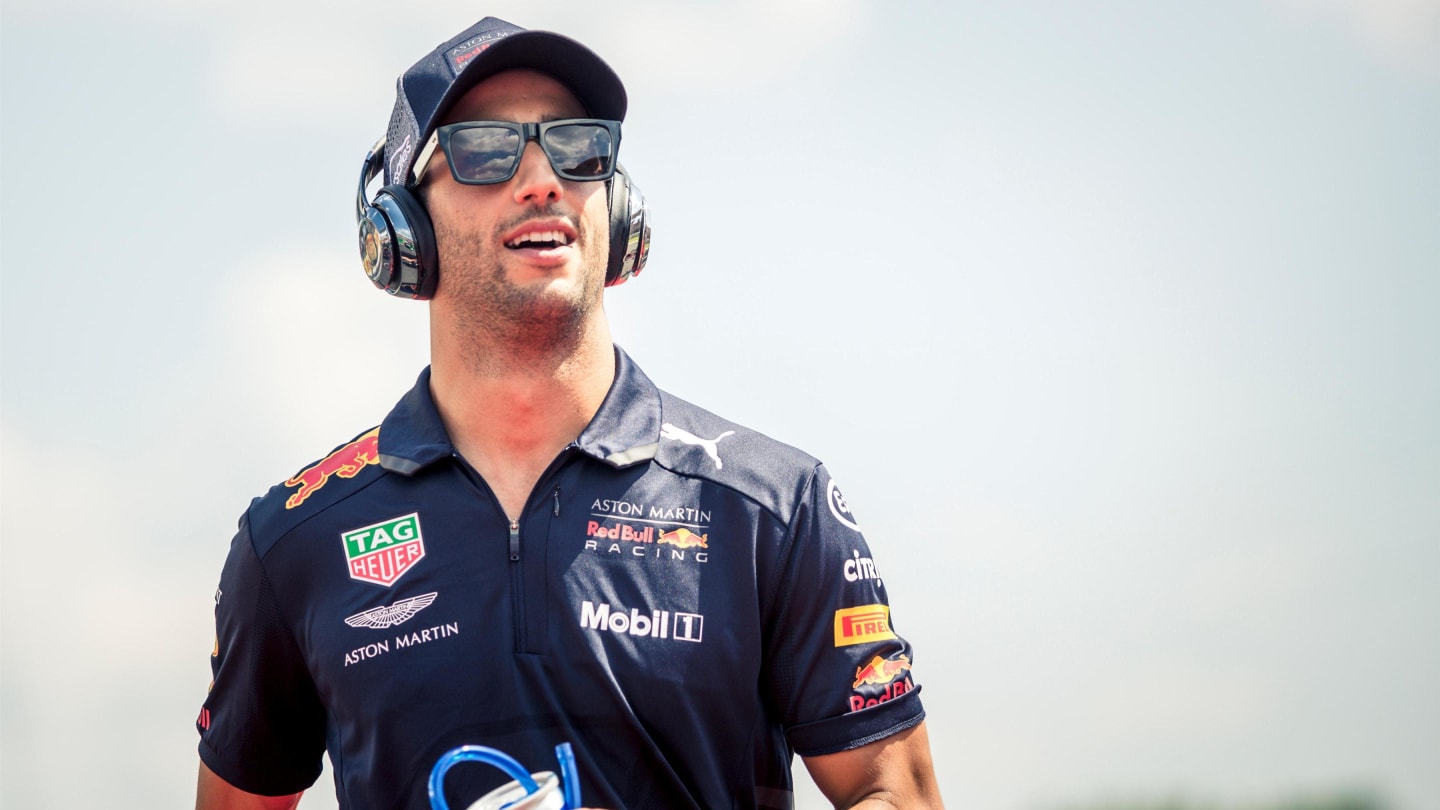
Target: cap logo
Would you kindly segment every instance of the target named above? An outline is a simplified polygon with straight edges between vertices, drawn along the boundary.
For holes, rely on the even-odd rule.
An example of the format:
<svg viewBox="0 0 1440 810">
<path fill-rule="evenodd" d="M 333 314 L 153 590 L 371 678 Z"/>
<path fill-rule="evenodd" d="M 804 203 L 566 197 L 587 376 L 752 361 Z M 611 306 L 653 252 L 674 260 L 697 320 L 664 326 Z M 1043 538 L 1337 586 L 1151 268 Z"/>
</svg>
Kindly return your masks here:
<svg viewBox="0 0 1440 810">
<path fill-rule="evenodd" d="M 454 72 L 458 75 L 467 64 L 496 41 L 507 36 L 513 32 L 505 31 L 481 34 L 453 48 L 446 54 L 446 58 Z"/>
<path fill-rule="evenodd" d="M 408 134 L 396 150 L 392 154 L 390 160 L 390 176 L 398 179 L 405 174 L 405 170 L 409 163 L 413 146 L 410 134 Z"/>
</svg>

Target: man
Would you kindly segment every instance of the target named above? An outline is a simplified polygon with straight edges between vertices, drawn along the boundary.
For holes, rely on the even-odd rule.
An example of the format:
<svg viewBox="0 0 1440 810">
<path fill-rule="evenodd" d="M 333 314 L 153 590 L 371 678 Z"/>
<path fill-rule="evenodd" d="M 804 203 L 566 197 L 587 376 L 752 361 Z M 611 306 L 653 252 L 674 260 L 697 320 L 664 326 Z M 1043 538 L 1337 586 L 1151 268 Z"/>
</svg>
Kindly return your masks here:
<svg viewBox="0 0 1440 810">
<path fill-rule="evenodd" d="M 342 808 L 426 808 L 429 771 L 445 753 L 465 744 L 498 747 L 534 770 L 553 769 L 555 745 L 572 742 L 585 804 L 609 807 L 789 807 L 791 750 L 801 754 L 820 789 L 838 806 L 940 806 L 908 644 L 891 630 L 887 595 L 855 520 L 823 465 L 796 451 L 662 392 L 613 344 L 602 305 L 603 287 L 638 271 L 644 260 L 643 202 L 615 163 L 627 98 L 619 79 L 600 58 L 575 41 L 487 18 L 443 45 L 404 74 L 385 144 L 368 158 L 359 199 L 367 271 L 385 290 L 431 299 L 431 365 L 384 421 L 256 500 L 242 518 L 216 593 L 214 681 L 201 715 L 199 808 L 293 808 L 329 753 Z M 463 807 L 511 777 L 471 764 L 450 769 L 441 786 L 451 806 Z M 383 163 L 386 187 L 370 200 L 364 183 Z"/>
</svg>

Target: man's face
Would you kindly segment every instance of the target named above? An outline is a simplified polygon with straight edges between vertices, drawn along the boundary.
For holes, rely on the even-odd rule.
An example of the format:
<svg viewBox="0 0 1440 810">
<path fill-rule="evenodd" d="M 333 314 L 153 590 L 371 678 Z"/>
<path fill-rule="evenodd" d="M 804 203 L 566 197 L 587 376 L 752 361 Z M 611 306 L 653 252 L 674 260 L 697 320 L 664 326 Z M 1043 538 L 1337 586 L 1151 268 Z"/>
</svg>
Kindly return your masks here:
<svg viewBox="0 0 1440 810">
<path fill-rule="evenodd" d="M 608 254 L 608 208 L 604 182 L 576 182 L 558 178 L 538 143 L 528 142 L 515 176 L 505 183 L 477 186 L 455 183 L 443 154 L 437 149 L 425 170 L 420 191 L 435 227 L 440 263 L 440 277 L 431 312 L 451 316 L 459 327 L 492 330 L 505 326 L 523 329 L 528 341 L 545 341 L 547 331 L 573 329 L 583 315 L 599 304 Z M 586 111 L 565 86 L 540 72 L 515 70 L 494 75 L 474 87 L 453 105 L 442 123 L 483 120 L 530 122 L 586 117 Z"/>
</svg>

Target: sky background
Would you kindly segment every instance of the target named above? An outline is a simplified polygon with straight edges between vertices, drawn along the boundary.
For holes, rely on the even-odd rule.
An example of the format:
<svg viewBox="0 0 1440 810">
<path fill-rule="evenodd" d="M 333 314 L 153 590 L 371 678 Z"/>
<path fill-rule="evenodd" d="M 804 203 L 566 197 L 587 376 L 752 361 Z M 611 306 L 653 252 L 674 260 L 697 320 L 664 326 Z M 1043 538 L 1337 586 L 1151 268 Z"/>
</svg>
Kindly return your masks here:
<svg viewBox="0 0 1440 810">
<path fill-rule="evenodd" d="M 0 459 L 0 805 L 17 808 L 177 808 L 193 802 L 195 718 L 209 680 L 213 593 L 236 520 L 250 498 L 381 419 L 426 362 L 426 307 L 377 294 L 360 273 L 352 209 L 361 157 L 387 124 L 397 74 L 485 13 L 575 36 L 612 62 L 631 92 L 622 158 L 654 211 L 654 252 L 643 276 L 606 294 L 616 338 L 665 389 L 821 457 L 845 487 L 892 594 L 897 628 L 915 644 L 937 772 L 949 807 L 1024 810 L 1116 797 L 1192 796 L 1233 802 L 1353 788 L 1380 790 L 1400 810 L 1440 809 L 1440 1 L 1426 0 L 871 2 L 856 0 L 425 2 L 6 0 L 0 19 Z M 334 808 L 328 773 L 301 807 Z M 822 806 L 801 776 L 800 808 Z"/>
</svg>

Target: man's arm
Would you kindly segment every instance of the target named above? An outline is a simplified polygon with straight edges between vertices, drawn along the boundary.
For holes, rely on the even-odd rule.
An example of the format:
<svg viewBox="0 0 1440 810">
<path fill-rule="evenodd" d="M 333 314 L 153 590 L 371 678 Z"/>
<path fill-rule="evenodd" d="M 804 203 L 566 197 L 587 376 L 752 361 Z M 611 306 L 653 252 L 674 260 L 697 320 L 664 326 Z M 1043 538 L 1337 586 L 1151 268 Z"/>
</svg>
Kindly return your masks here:
<svg viewBox="0 0 1440 810">
<path fill-rule="evenodd" d="M 943 808 L 933 769 L 925 723 L 923 721 L 908 730 L 858 748 L 832 754 L 804 758 L 805 764 L 817 786 L 836 808 Z"/>
<path fill-rule="evenodd" d="M 197 788 L 196 810 L 294 810 L 298 805 L 302 794 L 298 793 L 286 796 L 269 797 L 245 792 L 231 785 L 208 768 L 202 760 L 200 764 Z"/>
</svg>

